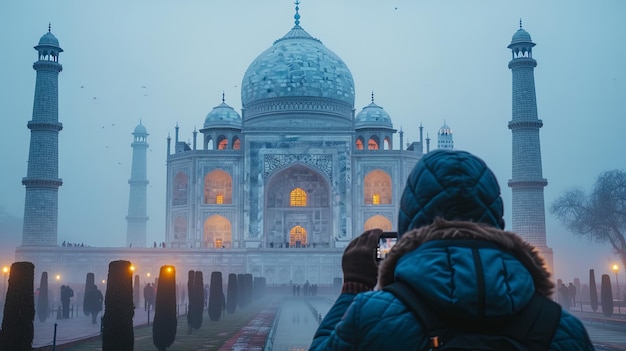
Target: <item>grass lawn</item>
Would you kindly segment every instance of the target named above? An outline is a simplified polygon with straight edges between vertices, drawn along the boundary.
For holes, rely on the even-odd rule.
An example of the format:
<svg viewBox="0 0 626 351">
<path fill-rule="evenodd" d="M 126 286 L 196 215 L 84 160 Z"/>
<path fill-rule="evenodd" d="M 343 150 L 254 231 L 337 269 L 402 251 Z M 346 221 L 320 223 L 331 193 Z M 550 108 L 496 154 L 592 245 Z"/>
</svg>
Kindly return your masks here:
<svg viewBox="0 0 626 351">
<path fill-rule="evenodd" d="M 185 351 L 208 350 L 217 350 L 228 340 L 241 329 L 248 324 L 249 321 L 270 304 L 275 297 L 266 297 L 242 309 L 238 308 L 233 315 L 225 314 L 219 321 L 215 322 L 210 320 L 206 308 L 203 314 L 203 323 L 200 329 L 192 331 L 192 335 L 188 333 L 187 316 L 183 315 L 178 317 L 178 326 L 175 341 L 167 350 Z M 134 351 L 152 351 L 156 350 L 152 337 L 152 325 L 134 328 L 134 334 L 135 340 L 134 347 Z M 88 351 L 101 350 L 102 341 L 100 337 L 61 350 L 82 351 Z"/>
</svg>

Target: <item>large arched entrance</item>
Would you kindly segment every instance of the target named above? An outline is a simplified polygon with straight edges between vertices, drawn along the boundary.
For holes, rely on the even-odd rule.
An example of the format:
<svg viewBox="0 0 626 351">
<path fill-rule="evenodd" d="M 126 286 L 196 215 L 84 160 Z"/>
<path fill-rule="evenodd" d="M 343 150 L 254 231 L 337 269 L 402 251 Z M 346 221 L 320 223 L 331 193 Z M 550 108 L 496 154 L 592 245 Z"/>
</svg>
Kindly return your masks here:
<svg viewBox="0 0 626 351">
<path fill-rule="evenodd" d="M 279 171 L 270 177 L 265 188 L 265 210 L 264 227 L 265 245 L 269 247 L 296 247 L 300 246 L 319 247 L 329 247 L 332 230 L 332 220 L 330 204 L 330 188 L 328 180 L 319 172 L 303 164 L 294 164 Z"/>
</svg>

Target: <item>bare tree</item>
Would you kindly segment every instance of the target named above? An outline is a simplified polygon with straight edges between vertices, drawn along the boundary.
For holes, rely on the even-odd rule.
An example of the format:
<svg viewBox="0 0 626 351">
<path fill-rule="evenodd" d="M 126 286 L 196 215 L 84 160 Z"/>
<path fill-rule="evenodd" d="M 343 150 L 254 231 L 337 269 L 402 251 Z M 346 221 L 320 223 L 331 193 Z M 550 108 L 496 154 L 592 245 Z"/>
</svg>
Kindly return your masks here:
<svg viewBox="0 0 626 351">
<path fill-rule="evenodd" d="M 601 173 L 598 177 L 591 193 L 587 195 L 584 191 L 578 188 L 567 191 L 552 204 L 550 210 L 566 227 L 574 233 L 598 242 L 611 244 L 615 253 L 622 259 L 622 264 L 626 267 L 626 241 L 625 237 L 626 231 L 626 172 L 622 170 L 612 170 Z"/>
</svg>

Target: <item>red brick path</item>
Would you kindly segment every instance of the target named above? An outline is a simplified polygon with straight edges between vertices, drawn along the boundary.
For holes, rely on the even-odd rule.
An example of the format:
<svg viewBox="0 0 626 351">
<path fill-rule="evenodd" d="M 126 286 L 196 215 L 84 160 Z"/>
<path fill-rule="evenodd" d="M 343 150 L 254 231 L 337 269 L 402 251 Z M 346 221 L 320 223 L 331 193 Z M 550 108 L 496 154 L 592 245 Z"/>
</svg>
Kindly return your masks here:
<svg viewBox="0 0 626 351">
<path fill-rule="evenodd" d="M 279 301 L 274 301 L 256 316 L 244 327 L 231 338 L 221 347 L 220 346 L 219 351 L 246 350 L 263 350 L 279 306 Z"/>
</svg>

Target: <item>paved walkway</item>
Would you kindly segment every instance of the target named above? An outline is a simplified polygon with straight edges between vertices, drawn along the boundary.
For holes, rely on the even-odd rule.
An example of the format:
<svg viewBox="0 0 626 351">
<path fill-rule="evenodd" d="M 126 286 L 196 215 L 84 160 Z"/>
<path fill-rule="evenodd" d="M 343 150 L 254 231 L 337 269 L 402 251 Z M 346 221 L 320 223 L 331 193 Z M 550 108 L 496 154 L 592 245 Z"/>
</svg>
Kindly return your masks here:
<svg viewBox="0 0 626 351">
<path fill-rule="evenodd" d="M 271 344 L 270 349 L 277 351 L 299 349 L 308 349 L 314 333 L 318 325 L 318 319 L 324 317 L 333 303 L 331 299 L 320 297 L 303 298 L 286 297 L 269 305 L 251 320 L 249 324 L 224 344 L 219 350 L 223 351 L 258 350 L 263 350 L 268 339 Z M 33 349 L 38 351 L 51 350 L 54 337 L 54 327 L 56 322 L 56 340 L 57 350 L 63 350 L 58 346 L 71 344 L 77 341 L 100 336 L 100 324 L 92 324 L 89 316 L 81 314 L 73 318 L 56 320 L 54 317 L 43 323 L 35 321 L 35 335 L 33 343 Z M 585 324 L 596 349 L 600 351 L 626 350 L 626 332 L 598 327 L 594 325 Z M 148 312 L 137 308 L 133 321 L 135 326 L 148 324 Z M 152 323 L 154 312 L 150 310 L 150 323 Z"/>
<path fill-rule="evenodd" d="M 92 324 L 91 316 L 86 316 L 81 312 L 72 318 L 66 319 L 57 319 L 53 316 L 43 323 L 36 318 L 34 324 L 34 330 L 33 349 L 38 351 L 51 350 L 55 337 L 55 324 L 56 326 L 56 340 L 57 350 L 59 345 L 66 345 L 71 344 L 77 341 L 97 337 L 100 335 L 100 320 L 101 314 L 98 315 L 98 323 Z M 149 321 L 151 324 L 154 316 L 154 311 L 145 311 L 142 309 L 135 309 L 135 314 L 133 320 L 133 325 L 138 326 L 147 324 Z"/>
</svg>

